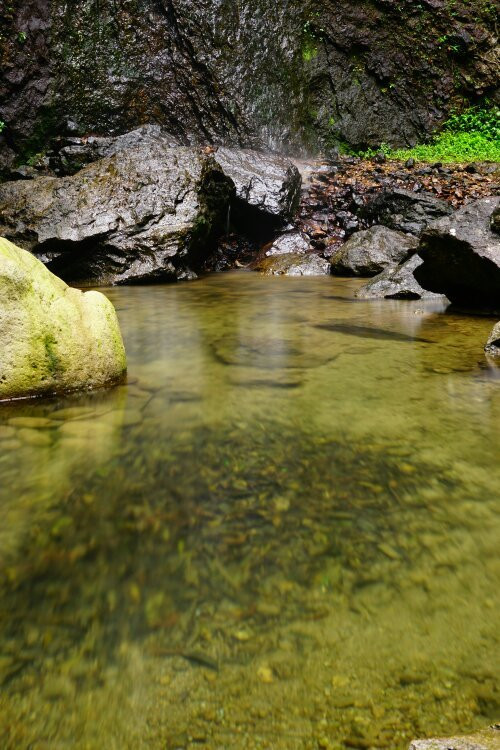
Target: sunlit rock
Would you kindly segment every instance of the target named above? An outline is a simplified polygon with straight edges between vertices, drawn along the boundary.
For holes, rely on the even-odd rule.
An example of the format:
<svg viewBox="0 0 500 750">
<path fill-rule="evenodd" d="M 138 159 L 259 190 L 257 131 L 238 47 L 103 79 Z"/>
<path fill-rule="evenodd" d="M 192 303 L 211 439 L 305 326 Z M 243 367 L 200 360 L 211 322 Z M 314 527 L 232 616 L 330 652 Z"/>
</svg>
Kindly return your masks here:
<svg viewBox="0 0 500 750">
<path fill-rule="evenodd" d="M 126 370 L 125 352 L 114 307 L 104 295 L 95 291 L 85 293 L 69 287 L 49 271 L 33 255 L 0 238 L 0 339 L 2 343 L 0 350 L 0 400 L 99 387 L 121 378 Z M 29 430 L 32 426 L 25 424 L 24 429 Z"/>
<path fill-rule="evenodd" d="M 407 299 L 411 300 L 422 299 L 447 299 L 443 296 L 426 290 L 415 279 L 414 272 L 424 261 L 417 255 L 413 255 L 410 259 L 398 266 L 389 268 L 376 276 L 357 291 L 355 296 L 362 299 Z"/>
</svg>

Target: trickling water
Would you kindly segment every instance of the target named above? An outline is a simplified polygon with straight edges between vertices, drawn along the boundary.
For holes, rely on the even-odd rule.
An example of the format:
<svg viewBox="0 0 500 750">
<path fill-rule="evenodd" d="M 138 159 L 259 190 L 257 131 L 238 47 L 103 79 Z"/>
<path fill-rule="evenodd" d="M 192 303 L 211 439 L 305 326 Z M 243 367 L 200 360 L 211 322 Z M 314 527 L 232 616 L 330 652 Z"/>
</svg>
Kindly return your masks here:
<svg viewBox="0 0 500 750">
<path fill-rule="evenodd" d="M 0 748 L 107 748 L 405 748 L 411 736 L 454 732 L 484 725 L 499 717 L 500 516 L 498 450 L 500 399 L 495 368 L 480 353 L 492 321 L 445 314 L 438 302 L 353 302 L 351 296 L 359 282 L 331 279 L 269 279 L 238 272 L 179 286 L 112 289 L 108 293 L 118 309 L 129 357 L 129 384 L 110 391 L 2 408 L 0 415 Z"/>
</svg>

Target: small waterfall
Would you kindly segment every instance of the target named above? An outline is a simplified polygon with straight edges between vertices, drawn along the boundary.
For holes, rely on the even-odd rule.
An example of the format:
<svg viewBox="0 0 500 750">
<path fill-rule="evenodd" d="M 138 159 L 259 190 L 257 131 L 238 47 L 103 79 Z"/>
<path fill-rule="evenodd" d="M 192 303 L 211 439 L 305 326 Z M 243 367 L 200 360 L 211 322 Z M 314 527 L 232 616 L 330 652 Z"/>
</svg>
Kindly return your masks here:
<svg viewBox="0 0 500 750">
<path fill-rule="evenodd" d="M 231 205 L 229 204 L 227 212 L 226 223 L 226 235 L 230 234 L 231 214 Z"/>
</svg>

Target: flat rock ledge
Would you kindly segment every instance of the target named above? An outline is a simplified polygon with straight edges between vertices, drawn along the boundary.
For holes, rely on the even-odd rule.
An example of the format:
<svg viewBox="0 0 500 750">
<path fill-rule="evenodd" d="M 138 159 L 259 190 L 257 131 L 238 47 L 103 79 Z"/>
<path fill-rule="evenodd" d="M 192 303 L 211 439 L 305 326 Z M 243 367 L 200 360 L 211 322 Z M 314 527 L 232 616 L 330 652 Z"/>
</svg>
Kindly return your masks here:
<svg viewBox="0 0 500 750">
<path fill-rule="evenodd" d="M 420 740 L 413 741 L 409 746 L 409 750 L 500 750 L 500 724 L 495 724 L 488 728 L 479 732 L 473 734 L 460 737 Z"/>
<path fill-rule="evenodd" d="M 0 387 L 0 401 L 96 388 L 120 381 L 126 372 L 126 356 L 115 310 L 108 298 L 96 291 L 83 292 L 69 287 L 46 268 L 33 255 L 0 237 Z"/>
</svg>

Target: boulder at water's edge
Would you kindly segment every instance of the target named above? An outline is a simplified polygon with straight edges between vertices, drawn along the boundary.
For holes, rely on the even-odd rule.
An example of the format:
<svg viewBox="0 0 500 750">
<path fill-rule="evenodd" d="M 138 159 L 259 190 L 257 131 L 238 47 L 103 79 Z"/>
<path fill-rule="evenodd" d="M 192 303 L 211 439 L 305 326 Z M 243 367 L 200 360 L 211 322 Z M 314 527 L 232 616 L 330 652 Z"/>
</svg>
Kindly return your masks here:
<svg viewBox="0 0 500 750">
<path fill-rule="evenodd" d="M 372 277 L 406 260 L 415 252 L 419 241 L 411 235 L 389 229 L 384 226 L 374 226 L 369 229 L 355 233 L 339 250 L 331 259 L 333 275 Z"/>
<path fill-rule="evenodd" d="M 120 379 L 126 373 L 126 356 L 116 314 L 112 304 L 104 295 L 96 291 L 83 292 L 69 287 L 45 268 L 43 264 L 29 253 L 0 237 L 0 400 L 36 396 L 99 387 Z"/>
<path fill-rule="evenodd" d="M 425 262 L 415 270 L 415 277 L 423 287 L 432 291 L 445 294 L 451 302 L 474 307 L 487 308 L 496 310 L 500 309 L 500 237 L 492 229 L 492 218 L 500 205 L 500 198 L 491 197 L 481 199 L 465 205 L 451 216 L 442 218 L 429 225 L 422 235 L 418 253 Z"/>
<path fill-rule="evenodd" d="M 404 299 L 408 300 L 446 298 L 442 295 L 425 290 L 415 279 L 414 272 L 424 261 L 416 254 L 400 265 L 388 269 L 379 274 L 356 292 L 355 297 L 362 299 Z"/>
<path fill-rule="evenodd" d="M 213 240 L 223 232 L 234 185 L 210 156 L 191 148 L 170 146 L 169 140 L 144 139 L 136 145 L 89 164 L 74 175 L 60 178 L 41 177 L 34 180 L 8 182 L 0 185 L 0 233 L 35 254 L 56 274 L 68 282 L 90 285 L 104 285 L 134 283 L 152 283 L 195 277 L 195 271 L 210 251 Z"/>
</svg>

